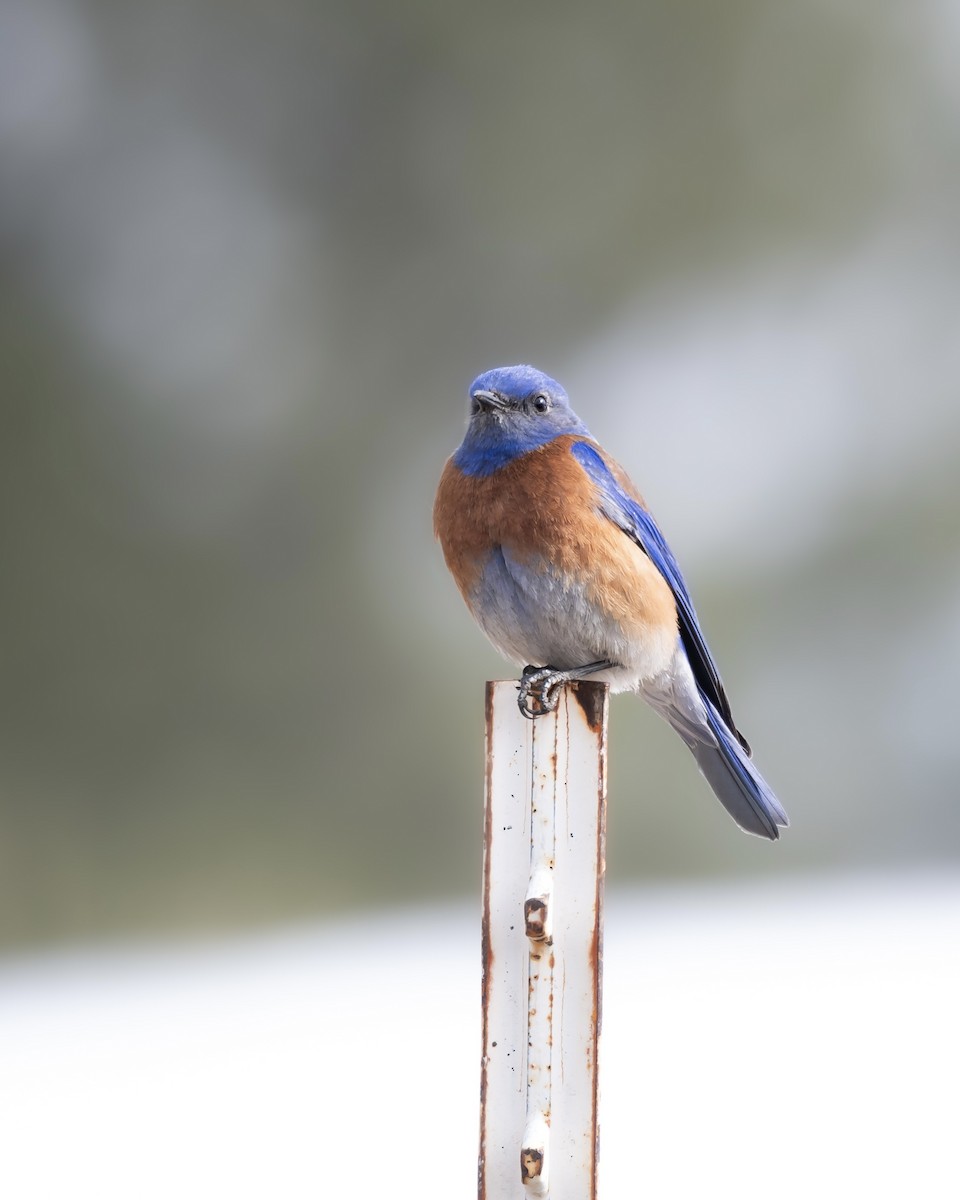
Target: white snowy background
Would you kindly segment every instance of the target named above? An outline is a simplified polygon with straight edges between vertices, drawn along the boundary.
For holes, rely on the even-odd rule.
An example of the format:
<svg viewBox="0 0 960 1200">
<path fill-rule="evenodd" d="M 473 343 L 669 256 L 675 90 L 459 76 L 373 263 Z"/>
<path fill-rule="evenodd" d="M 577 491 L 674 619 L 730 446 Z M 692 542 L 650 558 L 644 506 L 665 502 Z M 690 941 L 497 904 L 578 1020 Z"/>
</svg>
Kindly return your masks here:
<svg viewBox="0 0 960 1200">
<path fill-rule="evenodd" d="M 479 1101 L 479 951 L 477 910 L 459 905 L 348 919 L 223 943 L 54 954 L 7 962 L 0 972 L 0 1123 L 4 1133 L 0 1194 L 19 1200 L 283 1197 L 287 1200 L 384 1193 L 429 1199 L 474 1195 Z M 958 1184 L 956 1080 L 960 1071 L 960 886 L 953 877 L 806 878 L 793 884 L 620 890 L 608 898 L 602 1043 L 601 1184 L 605 1196 L 778 1198 L 952 1196 Z"/>
</svg>

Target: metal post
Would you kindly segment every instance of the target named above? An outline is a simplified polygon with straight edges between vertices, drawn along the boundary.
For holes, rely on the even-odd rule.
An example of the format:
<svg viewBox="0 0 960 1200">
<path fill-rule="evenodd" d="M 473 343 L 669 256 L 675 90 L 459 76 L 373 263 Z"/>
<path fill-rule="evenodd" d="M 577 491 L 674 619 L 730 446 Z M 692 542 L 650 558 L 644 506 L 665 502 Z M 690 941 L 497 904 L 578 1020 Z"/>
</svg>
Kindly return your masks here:
<svg viewBox="0 0 960 1200">
<path fill-rule="evenodd" d="M 595 1200 L 597 1183 L 597 1055 L 601 1013 L 602 905 L 605 842 L 607 686 L 590 681 L 565 686 L 557 710 L 531 721 L 519 714 L 515 680 L 487 683 L 483 946 L 483 1043 L 479 1200 L 508 1200 L 534 1196 L 560 1200 Z"/>
</svg>

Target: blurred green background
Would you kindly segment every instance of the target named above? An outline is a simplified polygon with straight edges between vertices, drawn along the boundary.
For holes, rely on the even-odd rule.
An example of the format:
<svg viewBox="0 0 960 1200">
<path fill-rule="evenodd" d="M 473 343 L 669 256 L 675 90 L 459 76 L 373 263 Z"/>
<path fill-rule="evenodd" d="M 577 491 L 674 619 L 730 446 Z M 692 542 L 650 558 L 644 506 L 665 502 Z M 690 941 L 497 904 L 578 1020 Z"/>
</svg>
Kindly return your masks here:
<svg viewBox="0 0 960 1200">
<path fill-rule="evenodd" d="M 0 938 L 6 946 L 76 937 L 218 929 L 478 890 L 483 679 L 508 673 L 471 623 L 431 541 L 430 506 L 443 459 L 461 439 L 469 381 L 490 366 L 529 360 L 564 382 L 581 416 L 638 480 L 683 564 L 739 718 L 794 824 L 777 847 L 741 835 L 713 799 L 678 739 L 634 698 L 613 701 L 609 872 L 614 880 L 956 863 L 960 836 L 955 680 L 960 669 L 960 8 L 950 3 L 691 3 L 471 5 L 383 2 L 0 0 L 0 349 L 3 383 L 0 752 Z"/>
</svg>

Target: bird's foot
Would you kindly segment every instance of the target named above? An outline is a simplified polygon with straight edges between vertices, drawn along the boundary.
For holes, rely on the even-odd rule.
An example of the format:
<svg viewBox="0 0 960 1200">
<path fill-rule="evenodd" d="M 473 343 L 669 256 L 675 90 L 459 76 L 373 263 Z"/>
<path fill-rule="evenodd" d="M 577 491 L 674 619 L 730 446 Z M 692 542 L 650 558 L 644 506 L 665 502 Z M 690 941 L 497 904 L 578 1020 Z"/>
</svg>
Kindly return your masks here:
<svg viewBox="0 0 960 1200">
<path fill-rule="evenodd" d="M 523 716 L 531 720 L 555 710 L 559 701 L 559 687 L 569 679 L 569 673 L 550 666 L 540 667 L 528 665 L 523 670 L 518 688 L 518 706 Z"/>
<path fill-rule="evenodd" d="M 560 688 L 567 683 L 609 668 L 615 665 L 607 660 L 600 660 L 580 667 L 562 670 L 552 666 L 539 667 L 531 665 L 524 667 L 518 689 L 518 706 L 523 716 L 531 720 L 555 710 L 559 702 Z"/>
</svg>

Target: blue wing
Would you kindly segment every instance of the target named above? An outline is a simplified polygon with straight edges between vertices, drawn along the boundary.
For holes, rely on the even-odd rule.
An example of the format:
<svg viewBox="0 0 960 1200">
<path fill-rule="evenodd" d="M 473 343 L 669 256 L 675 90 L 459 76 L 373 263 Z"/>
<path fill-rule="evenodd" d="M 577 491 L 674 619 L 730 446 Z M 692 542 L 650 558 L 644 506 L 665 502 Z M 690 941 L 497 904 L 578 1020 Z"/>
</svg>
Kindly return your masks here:
<svg viewBox="0 0 960 1200">
<path fill-rule="evenodd" d="M 571 444 L 571 452 L 598 488 L 602 498 L 601 506 L 602 512 L 642 549 L 657 567 L 671 588 L 677 604 L 680 635 L 698 685 L 736 736 L 746 753 L 750 755 L 750 746 L 736 728 L 718 669 L 704 638 L 694 606 L 678 564 L 651 514 L 624 491 L 599 451 L 590 443 L 578 441 Z"/>
</svg>

